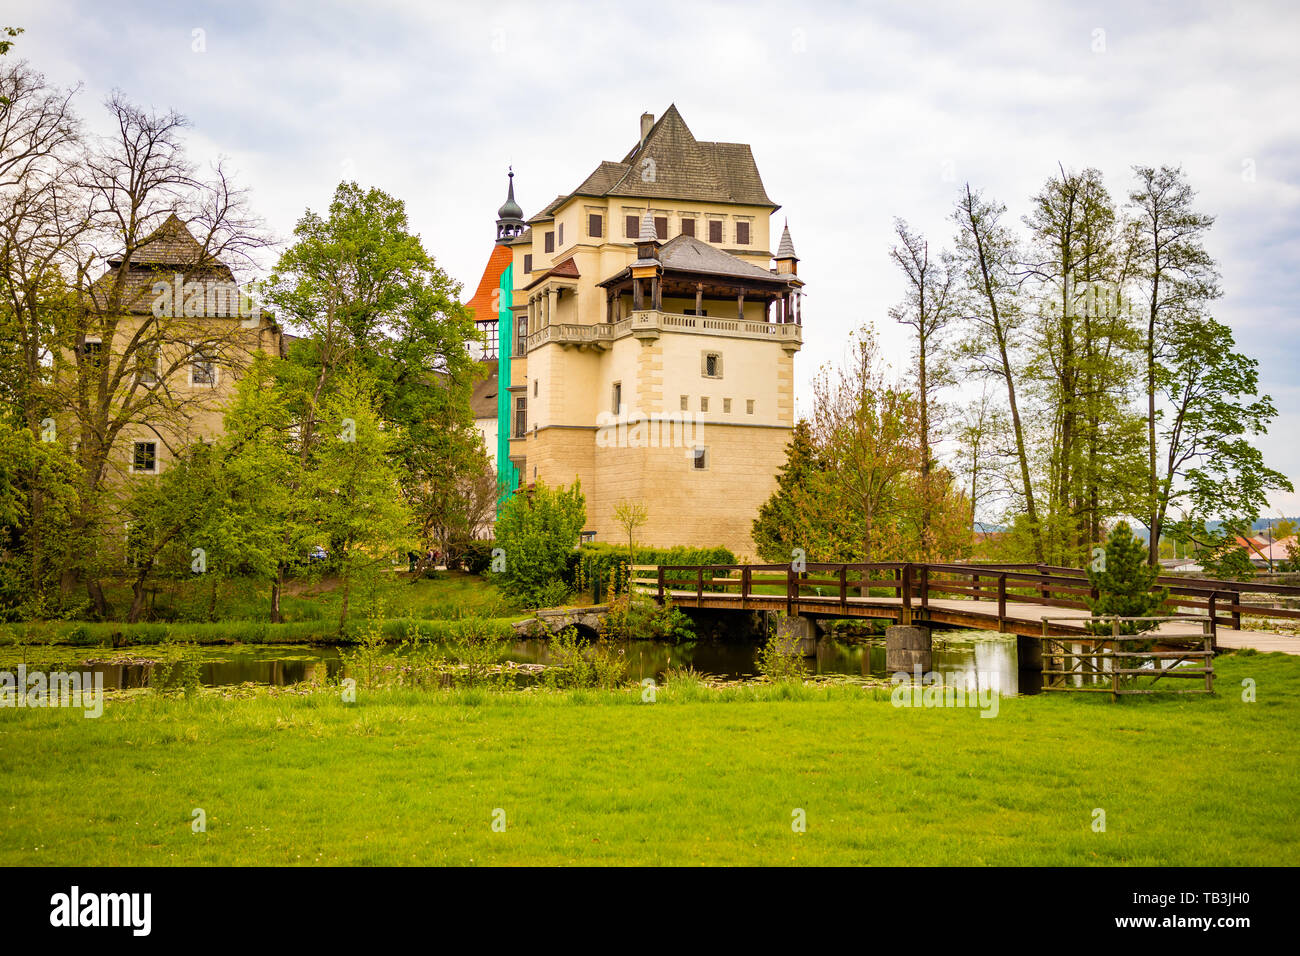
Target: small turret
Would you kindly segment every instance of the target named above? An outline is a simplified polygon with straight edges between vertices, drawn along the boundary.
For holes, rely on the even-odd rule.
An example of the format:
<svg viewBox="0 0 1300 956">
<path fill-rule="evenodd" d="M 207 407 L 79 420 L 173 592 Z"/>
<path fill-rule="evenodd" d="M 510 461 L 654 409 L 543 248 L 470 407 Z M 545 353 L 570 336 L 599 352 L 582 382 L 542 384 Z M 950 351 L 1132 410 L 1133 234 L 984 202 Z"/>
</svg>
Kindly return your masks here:
<svg viewBox="0 0 1300 956">
<path fill-rule="evenodd" d="M 776 266 L 775 273 L 797 275 L 797 266 L 798 258 L 795 252 L 790 233 L 787 219 L 775 258 Z"/>
<path fill-rule="evenodd" d="M 524 232 L 526 225 L 523 219 L 523 211 L 515 199 L 513 187 L 513 170 L 510 166 L 509 173 L 509 184 L 507 201 L 498 209 L 497 230 L 496 242 L 501 243 L 506 242 L 518 236 Z"/>
</svg>

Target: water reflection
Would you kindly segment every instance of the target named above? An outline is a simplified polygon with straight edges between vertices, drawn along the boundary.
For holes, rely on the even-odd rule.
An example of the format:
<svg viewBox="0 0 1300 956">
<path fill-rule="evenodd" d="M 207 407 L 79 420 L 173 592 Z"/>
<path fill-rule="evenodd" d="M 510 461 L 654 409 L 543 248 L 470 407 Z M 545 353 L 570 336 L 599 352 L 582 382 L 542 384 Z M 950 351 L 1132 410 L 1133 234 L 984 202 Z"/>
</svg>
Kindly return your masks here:
<svg viewBox="0 0 1300 956">
<path fill-rule="evenodd" d="M 338 647 L 291 647 L 200 648 L 189 651 L 191 662 L 197 664 L 200 683 L 211 688 L 249 683 L 278 686 L 347 675 Z M 936 636 L 932 658 L 932 669 L 967 686 L 995 686 L 1005 695 L 1039 692 L 1042 675 L 1018 672 L 1015 639 L 976 632 L 950 632 L 946 637 Z M 672 645 L 644 642 L 620 642 L 615 645 L 628 661 L 630 677 L 637 682 L 649 676 L 661 681 L 668 669 L 690 667 L 704 675 L 733 680 L 757 676 L 756 649 L 752 645 L 706 642 Z M 815 657 L 807 659 L 812 672 L 823 675 L 846 675 L 889 679 L 885 664 L 886 651 L 883 639 L 855 642 L 823 637 L 818 641 Z M 105 688 L 141 688 L 179 679 L 181 667 L 146 661 L 147 649 L 141 649 L 127 662 L 99 662 L 87 667 L 104 675 Z M 506 657 L 520 663 L 551 663 L 548 643 L 544 640 L 529 639 L 515 642 Z"/>
</svg>

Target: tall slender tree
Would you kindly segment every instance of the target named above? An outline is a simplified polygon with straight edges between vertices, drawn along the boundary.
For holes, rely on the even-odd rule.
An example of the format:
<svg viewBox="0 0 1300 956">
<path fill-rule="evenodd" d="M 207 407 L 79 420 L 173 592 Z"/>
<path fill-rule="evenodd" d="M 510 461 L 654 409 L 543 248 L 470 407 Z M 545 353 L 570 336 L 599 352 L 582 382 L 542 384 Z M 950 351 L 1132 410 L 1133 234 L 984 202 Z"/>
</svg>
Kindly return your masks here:
<svg viewBox="0 0 1300 956">
<path fill-rule="evenodd" d="M 1158 403 L 1160 368 L 1174 323 L 1202 316 L 1208 303 L 1221 295 L 1217 266 L 1202 243 L 1215 218 L 1194 209 L 1195 194 L 1180 167 L 1134 166 L 1137 183 L 1129 197 L 1132 214 L 1131 237 L 1135 252 L 1135 270 L 1145 301 L 1143 357 L 1147 398 L 1148 484 L 1145 511 L 1149 530 L 1148 561 L 1157 564 L 1162 521 L 1161 488 L 1158 466 Z"/>
<path fill-rule="evenodd" d="M 946 359 L 944 334 L 958 316 L 958 279 L 951 254 L 944 252 L 932 257 L 928 241 L 900 218 L 894 224 L 897 241 L 891 248 L 890 256 L 904 274 L 907 283 L 904 300 L 889 311 L 892 319 L 913 329 L 916 343 L 915 368 L 919 414 L 920 489 L 922 501 L 920 516 L 921 554 L 927 561 L 932 557 L 933 541 L 931 530 L 932 499 L 937 489 L 931 479 L 937 462 L 936 447 L 937 394 L 950 382 Z"/>
</svg>

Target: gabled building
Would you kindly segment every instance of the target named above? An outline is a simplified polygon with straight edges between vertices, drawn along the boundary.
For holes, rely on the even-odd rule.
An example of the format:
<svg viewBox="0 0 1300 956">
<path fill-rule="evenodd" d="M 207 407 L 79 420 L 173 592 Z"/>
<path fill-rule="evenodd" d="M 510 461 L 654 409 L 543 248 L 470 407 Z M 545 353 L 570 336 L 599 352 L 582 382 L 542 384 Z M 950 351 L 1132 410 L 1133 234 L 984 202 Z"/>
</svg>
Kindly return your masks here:
<svg viewBox="0 0 1300 956">
<path fill-rule="evenodd" d="M 498 291 L 495 315 L 475 307 L 476 321 L 497 323 L 498 473 L 504 496 L 541 481 L 554 485 L 580 480 L 587 500 L 588 536 L 610 542 L 625 538 L 613 514 L 620 500 L 640 502 L 649 513 L 636 538 L 646 545 L 727 545 L 739 556 L 756 554 L 750 532 L 758 508 L 773 493 L 793 424 L 793 357 L 801 346 L 802 280 L 788 227 L 772 252 L 771 215 L 779 208 L 767 194 L 749 145 L 697 141 L 674 105 L 661 118 L 643 114 L 637 139 L 621 160 L 601 162 L 571 193 L 558 197 L 525 223 L 512 194 L 499 212 L 496 246 L 474 301 L 495 286 Z"/>
<path fill-rule="evenodd" d="M 91 285 L 85 307 L 92 318 L 76 344 L 76 362 L 95 389 L 101 387 L 111 397 L 112 419 L 124 422 L 108 450 L 109 471 L 122 477 L 160 474 L 187 444 L 219 438 L 238 377 L 257 351 L 281 356 L 285 337 L 273 319 L 241 291 L 229 266 L 201 244 L 176 214 L 172 214 L 128 255 L 122 253 L 108 260 L 108 270 Z M 80 431 L 94 435 L 100 425 L 91 421 Z"/>
</svg>

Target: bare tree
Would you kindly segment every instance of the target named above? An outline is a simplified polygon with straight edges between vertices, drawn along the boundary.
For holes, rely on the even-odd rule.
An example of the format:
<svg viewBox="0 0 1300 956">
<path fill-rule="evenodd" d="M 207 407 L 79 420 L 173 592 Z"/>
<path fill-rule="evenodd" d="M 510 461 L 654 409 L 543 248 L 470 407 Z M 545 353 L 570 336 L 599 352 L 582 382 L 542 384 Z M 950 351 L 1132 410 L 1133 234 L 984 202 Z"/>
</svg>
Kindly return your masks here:
<svg viewBox="0 0 1300 956">
<path fill-rule="evenodd" d="M 48 403 L 59 410 L 74 435 L 83 474 L 78 532 L 85 542 L 101 542 L 120 516 L 124 474 L 130 470 L 123 447 L 127 434 L 148 431 L 174 457 L 200 436 L 195 421 L 219 413 L 216 391 L 192 388 L 196 368 L 215 385 L 217 373 L 237 374 L 270 325 L 258 313 L 229 307 L 237 282 L 231 266 L 248 268 L 252 251 L 266 242 L 259 225 L 246 211 L 245 198 L 218 163 L 210 176 L 201 177 L 185 154 L 182 133 L 188 123 L 178 114 L 145 112 L 116 93 L 107 101 L 115 132 L 92 145 L 74 170 L 74 186 L 84 199 L 88 220 L 73 246 L 76 305 L 71 319 L 56 335 Z M 69 565 L 84 574 L 90 599 L 99 615 L 110 613 L 100 580 L 103 550 L 94 544 Z M 213 288 L 225 289 L 224 304 L 214 308 Z"/>
<path fill-rule="evenodd" d="M 976 374 L 1000 379 L 1005 384 L 1020 474 L 1019 492 L 1024 499 L 1036 560 L 1043 563 L 1043 540 L 1030 469 L 1024 427 L 1017 398 L 1016 371 L 1013 359 L 1023 318 L 1018 292 L 1023 279 L 1015 236 L 1001 224 L 1005 206 L 984 199 L 967 184 L 952 216 L 958 228 L 957 244 L 966 295 L 965 309 L 971 329 L 961 349 Z"/>
<path fill-rule="evenodd" d="M 919 441 L 922 507 L 920 531 L 922 555 L 925 560 L 931 559 L 933 542 L 930 528 L 932 487 L 931 474 L 936 462 L 935 445 L 936 393 L 949 383 L 948 369 L 941 353 L 944 332 L 960 315 L 957 305 L 958 276 L 951 255 L 945 251 L 932 260 L 928 241 L 919 233 L 911 231 L 904 219 L 896 218 L 894 225 L 898 243 L 891 248 L 890 255 L 902 270 L 907 280 L 905 299 L 889 311 L 892 319 L 916 331 L 916 374 L 919 408 Z"/>
</svg>

